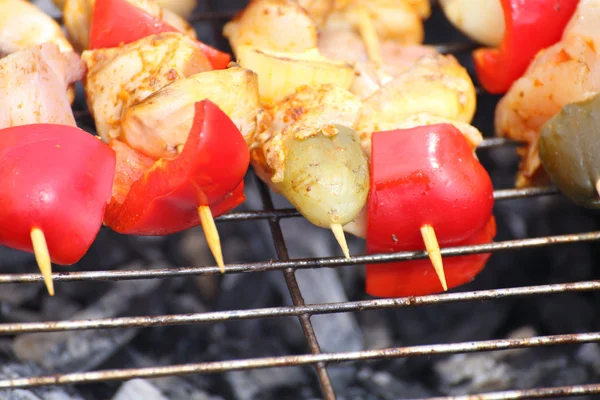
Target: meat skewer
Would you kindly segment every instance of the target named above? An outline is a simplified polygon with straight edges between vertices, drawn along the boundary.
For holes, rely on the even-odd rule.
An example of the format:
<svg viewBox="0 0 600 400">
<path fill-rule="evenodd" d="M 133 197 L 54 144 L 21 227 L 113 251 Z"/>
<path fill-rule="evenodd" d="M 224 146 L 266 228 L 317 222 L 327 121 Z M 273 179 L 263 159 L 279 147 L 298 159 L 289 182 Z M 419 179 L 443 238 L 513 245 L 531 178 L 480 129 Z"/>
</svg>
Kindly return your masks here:
<svg viewBox="0 0 600 400">
<path fill-rule="evenodd" d="M 168 227 L 150 214 L 147 222 L 141 221 L 127 225 L 118 221 L 131 202 L 125 196 L 115 197 L 115 210 L 107 220 L 110 227 L 123 233 L 151 235 L 171 233 L 194 225 L 196 220 L 203 226 L 209 245 L 222 272 L 224 265 L 218 234 L 213 219 L 214 214 L 227 211 L 224 207 L 234 207 L 244 200 L 242 179 L 249 162 L 247 151 L 241 153 L 238 144 L 246 146 L 239 131 L 222 111 L 213 108 L 199 109 L 198 104 L 204 99 L 198 99 L 191 104 L 188 123 L 169 128 L 155 135 L 156 130 L 139 130 L 140 120 L 135 118 L 133 107 L 170 83 L 201 73 L 207 73 L 228 62 L 229 57 L 193 39 L 138 7 L 122 0 L 111 0 L 110 2 L 96 3 L 92 21 L 91 50 L 84 51 L 82 57 L 89 67 L 85 85 L 89 107 L 96 122 L 98 132 L 104 141 L 115 144 L 118 154 L 132 152 L 141 163 L 132 167 L 138 180 L 153 170 L 152 164 L 166 160 L 167 165 L 179 165 L 177 160 L 192 159 L 186 166 L 192 174 L 187 184 L 194 183 L 206 193 L 197 195 L 195 213 L 193 217 L 182 207 L 181 225 Z M 205 112 L 216 113 L 214 118 L 223 124 L 222 141 L 230 147 L 224 152 L 216 142 L 198 143 L 187 153 L 187 142 L 199 140 L 196 136 L 204 128 L 200 125 Z M 213 159 L 230 161 L 229 170 L 204 168 L 207 172 L 195 168 Z M 217 146 L 212 150 L 221 153 L 221 157 L 201 155 L 208 161 L 198 159 L 203 147 Z M 133 24 L 128 26 L 114 11 L 123 7 L 129 9 L 126 18 Z M 214 178 L 209 173 L 221 176 L 222 182 L 209 184 Z M 140 190 L 135 181 L 130 191 Z M 108 31 L 114 33 L 111 37 L 101 34 Z M 186 195 L 182 201 L 191 202 L 191 198 Z M 130 182 L 123 188 L 128 194 Z M 217 135 L 208 131 L 204 135 Z M 182 193 L 189 189 L 179 188 Z M 224 133 L 231 130 L 229 137 Z M 160 196 L 169 196 L 161 192 Z"/>
<path fill-rule="evenodd" d="M 279 124 L 276 116 L 279 109 L 299 110 L 298 115 L 323 115 L 322 125 L 329 119 L 343 115 L 342 109 L 353 110 L 360 119 L 342 118 L 344 126 L 356 130 L 366 155 L 370 155 L 371 135 L 374 131 L 442 122 L 451 123 L 475 142 L 481 142 L 481 134 L 469 124 L 475 111 L 475 94 L 473 85 L 466 71 L 451 57 L 444 58 L 432 48 L 418 45 L 422 39 L 416 27 L 411 32 L 400 32 L 387 16 L 411 10 L 415 18 L 426 18 L 429 14 L 428 2 L 364 2 L 360 1 L 328 2 L 328 7 L 316 2 L 296 2 L 276 0 L 254 0 L 224 28 L 224 34 L 229 40 L 241 66 L 256 71 L 259 76 L 259 89 L 264 106 L 275 121 L 270 128 L 256 136 L 258 144 L 252 147 L 252 163 L 259 176 L 275 190 L 281 192 L 276 182 L 282 179 L 284 159 L 290 158 L 290 149 L 277 143 L 282 143 L 280 132 L 285 136 L 285 129 L 302 132 L 305 128 L 303 124 L 295 125 L 295 114 L 283 114 L 289 123 Z M 420 231 L 433 264 L 445 289 L 445 279 L 434 230 L 425 224 Z M 348 89 L 357 97 L 352 101 L 342 96 L 317 107 L 309 98 L 323 90 L 325 84 L 339 85 L 340 89 Z M 355 200 L 363 204 L 341 230 L 365 237 L 366 223 L 366 197 L 355 196 Z M 316 208 L 314 204 L 305 207 L 306 211 L 294 201 L 294 191 L 284 189 L 284 194 L 306 218 L 318 226 L 331 227 L 343 250 L 346 245 L 336 224 L 322 224 L 310 217 L 311 210 Z M 347 70 L 354 68 L 358 76 L 349 83 L 343 79 Z M 306 72 L 299 78 L 290 65 L 301 66 L 306 71 L 318 71 L 310 75 Z M 312 86 L 316 90 L 309 96 L 300 96 L 309 92 L 301 84 Z M 335 201 L 338 197 L 329 194 L 328 201 Z M 392 53 L 403 55 L 407 58 L 391 57 Z M 325 68 L 338 71 L 325 74 Z M 284 81 L 283 89 L 274 83 Z M 335 61 L 351 63 L 347 66 Z M 339 110 L 330 104 L 337 103 Z M 268 94 L 276 92 L 277 98 Z"/>
</svg>

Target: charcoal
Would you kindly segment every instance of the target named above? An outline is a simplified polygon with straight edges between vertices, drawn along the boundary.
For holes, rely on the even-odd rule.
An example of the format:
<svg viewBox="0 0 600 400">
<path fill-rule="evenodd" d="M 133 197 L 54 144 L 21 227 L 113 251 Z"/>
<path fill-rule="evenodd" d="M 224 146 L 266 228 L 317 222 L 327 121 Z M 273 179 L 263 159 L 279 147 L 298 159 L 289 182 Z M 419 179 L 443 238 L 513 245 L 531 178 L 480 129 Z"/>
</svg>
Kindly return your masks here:
<svg viewBox="0 0 600 400">
<path fill-rule="evenodd" d="M 591 377 L 584 366 L 572 355 L 577 353 L 571 349 L 557 349 L 526 348 L 487 353 L 455 354 L 437 363 L 435 367 L 440 383 L 439 389 L 445 394 L 451 395 L 470 394 L 488 391 L 542 387 L 574 385 L 586 383 Z M 530 328 L 516 331 L 509 337 L 513 338 L 533 336 L 535 332 Z"/>
<path fill-rule="evenodd" d="M 167 400 L 167 398 L 151 383 L 143 379 L 134 379 L 124 383 L 112 399 L 115 400 Z"/>
<path fill-rule="evenodd" d="M 182 238 L 179 243 L 181 254 L 190 265 L 198 266 L 207 265 L 211 265 L 215 264 L 208 246 L 204 232 L 202 228 L 195 228 L 189 230 L 182 235 Z"/>
<path fill-rule="evenodd" d="M 42 319 L 41 315 L 39 312 L 24 308 L 17 307 L 13 307 L 6 303 L 1 305 L 2 318 L 8 322 L 18 322 L 22 323 L 31 322 L 36 322 Z"/>
<path fill-rule="evenodd" d="M 356 315 L 365 341 L 365 348 L 370 349 L 379 349 L 393 347 L 394 343 L 392 332 L 391 325 L 386 316 L 385 311 L 381 310 L 374 310 L 360 313 Z"/>
<path fill-rule="evenodd" d="M 384 371 L 373 371 L 367 368 L 362 368 L 358 374 L 358 379 L 361 384 L 369 393 L 377 395 L 379 399 L 386 400 L 395 400 L 399 398 L 417 398 L 431 396 L 434 394 L 421 384 L 412 382 L 405 382 L 396 378 L 388 372 Z"/>
<path fill-rule="evenodd" d="M 388 314 L 399 338 L 407 344 L 413 345 L 420 344 L 446 343 L 469 340 L 483 340 L 492 336 L 494 331 L 498 329 L 508 316 L 508 303 L 495 301 L 476 304 L 471 303 L 457 304 L 446 304 L 424 307 L 411 307 L 388 310 Z"/>
<path fill-rule="evenodd" d="M 4 272 L 17 272 L 21 273 L 34 272 L 37 270 L 35 258 L 31 253 L 16 250 L 2 246 L 0 246 L 0 269 Z"/>
<path fill-rule="evenodd" d="M 366 389 L 362 387 L 353 386 L 353 387 L 346 388 L 338 392 L 337 400 L 380 400 L 380 397 L 370 392 Z"/>
<path fill-rule="evenodd" d="M 232 388 L 236 400 L 253 400 L 280 399 L 274 394 L 279 393 L 284 389 L 293 389 L 292 393 L 307 383 L 307 379 L 304 368 L 299 367 L 284 367 L 286 368 L 266 369 L 262 369 L 243 371 L 234 371 L 226 373 L 226 377 Z"/>
<path fill-rule="evenodd" d="M 225 380 L 233 398 L 237 400 L 252 399 L 278 399 L 275 393 L 287 390 L 296 390 L 308 384 L 308 374 L 312 372 L 309 367 L 299 367 L 294 366 L 282 368 L 261 369 L 242 371 L 232 371 L 224 374 Z M 251 338 L 252 340 L 223 337 L 219 346 L 213 341 L 208 352 L 211 359 L 232 359 L 287 355 L 289 354 L 281 340 L 276 336 L 263 335 Z"/>
<path fill-rule="evenodd" d="M 177 377 L 167 377 L 148 380 L 153 384 L 170 400 L 224 400 L 219 396 L 213 396 L 197 388 L 190 383 L 190 379 L 186 379 Z"/>
<path fill-rule="evenodd" d="M 588 332 L 593 330 L 596 316 L 595 308 L 595 304 L 591 303 L 583 294 L 575 293 L 569 293 L 553 296 L 545 296 L 536 298 L 535 303 L 541 325 L 548 334 L 564 334 Z M 577 309 L 577 313 L 572 311 Z"/>
<path fill-rule="evenodd" d="M 16 390 L 11 390 L 6 393 L 0 393 L 0 399 L 3 400 L 43 400 L 31 392 L 26 390 L 18 389 Z"/>
<path fill-rule="evenodd" d="M 364 346 L 362 336 L 354 315 L 349 313 L 340 313 L 327 315 L 315 315 L 311 319 L 322 350 L 326 352 L 349 351 L 361 350 Z M 305 220 L 288 221 L 281 222 L 287 239 L 290 257 L 324 257 L 333 255 L 333 247 L 339 247 L 328 230 L 320 229 L 313 226 Z M 331 303 L 348 301 L 339 275 L 334 269 L 322 269 L 318 270 L 298 270 L 295 275 L 305 303 Z M 279 280 L 278 288 L 285 297 L 288 290 L 286 285 Z M 307 236 L 313 238 L 310 242 L 306 241 Z"/>
<path fill-rule="evenodd" d="M 137 257 L 147 262 L 159 262 L 165 260 L 165 253 L 162 248 L 166 241 L 165 236 L 127 236 L 127 240 L 130 247 L 137 253 Z"/>
<path fill-rule="evenodd" d="M 0 304 L 5 305 L 9 305 L 12 307 L 17 307 L 34 299 L 39 292 L 41 288 L 37 285 L 9 284 L 2 286 L 2 290 L 0 292 Z M 0 260 L 2 260 L 2 256 L 0 253 Z M 2 269 L 3 272 L 7 270 Z"/>
<path fill-rule="evenodd" d="M 577 360 L 581 363 L 590 367 L 595 374 L 600 375 L 600 344 L 596 343 L 587 343 L 580 346 L 575 356 Z"/>
<path fill-rule="evenodd" d="M 42 308 L 42 315 L 45 320 L 62 320 L 67 319 L 80 310 L 80 306 L 70 299 L 64 296 L 48 296 L 43 299 Z"/>
<path fill-rule="evenodd" d="M 15 338 L 14 344 L 14 352 L 20 360 L 37 362 L 48 370 L 55 372 L 64 372 L 78 370 L 89 370 L 95 368 L 107 359 L 116 351 L 131 340 L 137 333 L 138 329 L 111 329 L 107 330 L 93 330 L 65 332 L 22 334 Z M 72 319 L 90 319 L 114 317 L 124 315 L 147 314 L 155 303 L 149 300 L 149 294 L 158 289 L 161 284 L 161 280 L 141 280 L 121 283 L 117 285 L 109 292 L 87 308 L 73 315 Z"/>
<path fill-rule="evenodd" d="M 325 315 L 314 315 L 311 320 L 323 352 L 358 351 L 364 348 L 363 338 L 354 314 L 348 313 L 338 313 Z M 344 292 L 338 273 L 331 269 L 305 270 L 297 271 L 296 275 L 300 289 L 301 289 L 306 303 L 332 303 L 349 301 Z"/>
<path fill-rule="evenodd" d="M 441 382 L 440 387 L 443 392 L 450 395 L 457 395 L 466 393 L 470 394 L 488 391 L 502 390 L 510 388 L 515 378 L 513 372 L 508 364 L 487 354 L 457 354 L 436 365 L 436 371 L 439 375 Z"/>
</svg>

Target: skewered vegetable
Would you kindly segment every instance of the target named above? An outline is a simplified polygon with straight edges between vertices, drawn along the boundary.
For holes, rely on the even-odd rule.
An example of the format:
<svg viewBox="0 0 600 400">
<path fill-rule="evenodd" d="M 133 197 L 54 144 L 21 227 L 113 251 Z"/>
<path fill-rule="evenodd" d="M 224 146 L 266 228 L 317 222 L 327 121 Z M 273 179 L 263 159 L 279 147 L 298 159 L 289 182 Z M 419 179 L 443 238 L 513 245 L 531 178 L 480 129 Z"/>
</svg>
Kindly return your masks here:
<svg viewBox="0 0 600 400">
<path fill-rule="evenodd" d="M 365 100 L 361 111 L 357 129 L 361 138 L 361 143 L 366 152 L 370 154 L 371 138 L 372 132 L 395 129 L 407 119 L 419 114 L 424 114 L 466 124 L 472 120 L 476 106 L 476 96 L 473 84 L 465 68 L 451 55 L 438 55 L 432 56 L 425 56 L 419 59 L 409 71 L 397 77 Z M 472 129 L 464 129 L 468 132 Z"/>
<path fill-rule="evenodd" d="M 246 46 L 254 51 L 280 53 L 279 58 L 291 58 L 303 54 L 326 56 L 324 60 L 356 64 L 351 92 L 364 96 L 371 94 L 397 74 L 403 71 L 420 55 L 434 53 L 435 49 L 425 46 L 406 46 L 422 42 L 422 20 L 430 14 L 429 2 L 422 0 L 408 1 L 402 0 L 394 1 L 386 0 L 366 1 L 360 0 L 315 2 L 317 1 L 252 0 L 246 8 L 224 27 L 223 31 L 241 65 L 250 68 L 249 64 L 243 64 L 244 57 L 239 52 Z M 274 80 L 262 72 L 266 65 L 257 72 L 260 79 Z M 339 73 L 345 77 L 350 71 L 339 68 Z M 283 82 L 286 77 L 278 77 Z"/>
<path fill-rule="evenodd" d="M 504 12 L 501 4 L 501 0 L 439 0 L 439 3 L 447 19 L 458 29 L 464 34 L 473 40 L 490 47 L 496 47 L 500 45 L 505 33 Z"/>
<path fill-rule="evenodd" d="M 523 76 L 513 83 L 510 89 L 497 105 L 495 119 L 496 134 L 520 142 L 525 142 L 527 146 L 518 146 L 517 151 L 522 158 L 516 180 L 516 186 L 520 188 L 533 185 L 543 185 L 548 183 L 548 177 L 541 164 L 538 152 L 538 142 L 540 130 L 545 122 L 557 113 L 567 104 L 583 101 L 600 92 L 600 81 L 596 78 L 598 74 L 598 50 L 600 46 L 600 31 L 596 23 L 600 18 L 600 9 L 598 0 L 580 0 L 577 10 L 565 29 L 563 36 L 560 42 L 539 52 Z"/>
<path fill-rule="evenodd" d="M 245 46 L 239 46 L 237 62 L 243 67 L 254 71 L 258 76 L 262 77 L 259 81 L 260 100 L 265 103 L 273 103 L 281 100 L 295 92 L 296 88 L 305 85 L 313 87 L 317 87 L 323 84 L 331 84 L 348 90 L 353 80 L 355 72 L 353 67 L 348 63 L 330 60 L 320 55 L 316 48 L 302 53 L 286 53 L 276 52 Z"/>
<path fill-rule="evenodd" d="M 453 245 L 483 243 L 489 242 L 495 234 L 492 215 L 493 205 L 493 189 L 490 177 L 475 156 L 472 147 L 462 134 L 450 124 L 440 124 L 373 133 L 370 172 L 371 185 L 368 201 L 367 252 L 371 254 L 375 253 L 427 249 L 431 260 L 420 260 L 382 265 L 367 264 L 367 293 L 377 296 L 403 296 L 428 294 L 460 285 L 472 279 L 483 267 L 489 255 L 479 255 L 444 259 L 445 271 L 441 267 L 442 262 L 438 245 Z"/>
<path fill-rule="evenodd" d="M 181 231 L 201 224 L 198 208 L 202 206 L 209 206 L 213 216 L 218 216 L 245 201 L 243 190 L 243 179 L 249 165 L 249 158 L 245 142 L 239 131 L 230 119 L 212 102 L 205 100 L 195 104 L 195 117 L 185 145 L 179 155 L 173 158 L 156 160 L 138 153 L 118 140 L 111 141 L 110 145 L 117 153 L 117 168 L 111 201 L 106 211 L 104 223 L 117 232 L 138 235 L 165 235 Z"/>
<path fill-rule="evenodd" d="M 148 156 L 159 158 L 175 155 L 179 145 L 185 143 L 193 122 L 195 103 L 204 99 L 208 99 L 213 102 L 232 119 L 241 132 L 247 143 L 251 142 L 256 131 L 262 111 L 259 102 L 257 74 L 239 67 L 233 67 L 223 70 L 207 71 L 174 81 L 138 103 L 128 108 L 121 121 L 121 139 L 138 151 Z"/>
<path fill-rule="evenodd" d="M 35 253 L 50 294 L 54 294 L 51 276 L 51 262 L 64 265 L 74 264 L 86 253 L 100 229 L 104 212 L 110 197 L 115 165 L 115 153 L 100 141 L 76 127 L 54 124 L 30 124 L 0 130 L 0 185 L 2 189 L 0 196 L 0 243 L 16 249 Z"/>
<path fill-rule="evenodd" d="M 349 128 L 339 125 L 334 125 L 305 138 L 288 137 L 284 143 L 287 153 L 285 159 L 284 175 L 282 181 L 275 183 L 275 187 L 288 199 L 305 218 L 315 225 L 324 228 L 331 228 L 332 224 L 344 225 L 352 221 L 365 205 L 369 186 L 369 172 L 367 160 L 358 142 L 356 132 Z"/>
<path fill-rule="evenodd" d="M 66 52 L 72 51 L 73 48 L 65 36 L 59 24 L 51 17 L 45 13 L 35 5 L 23 0 L 4 0 L 0 2 L 0 57 L 21 50 L 47 43 L 53 43 L 59 46 L 60 50 Z"/>
<path fill-rule="evenodd" d="M 600 208 L 600 165 L 598 157 L 600 153 L 600 94 L 582 102 L 565 105 L 562 110 L 546 122 L 542 128 L 539 141 L 539 154 L 544 167 L 553 182 L 566 196 L 579 205 L 591 208 Z"/>
<path fill-rule="evenodd" d="M 128 19 L 119 14 L 122 10 L 118 6 L 122 0 L 112 0 L 98 5 L 94 12 L 94 26 L 101 32 L 112 26 L 120 32 L 120 41 L 128 43 L 117 48 L 113 47 L 92 52 L 88 60 L 95 64 L 97 52 L 107 51 L 110 60 L 99 67 L 102 74 L 98 74 L 95 85 L 90 85 L 89 73 L 86 81 L 87 101 L 95 106 L 94 115 L 98 131 L 104 127 L 104 141 L 120 137 L 120 120 L 128 107 L 145 98 L 169 83 L 196 73 L 222 67 L 229 62 L 229 56 L 199 42 L 184 36 L 179 32 L 163 32 L 172 29 L 156 20 L 152 24 L 151 11 L 146 16 L 147 9 L 141 0 L 135 0 L 138 9 L 132 9 Z M 224 265 L 219 236 L 213 218 L 213 213 L 236 206 L 244 200 L 243 182 L 236 185 L 235 190 L 216 203 L 207 205 L 202 193 L 196 193 L 196 213 L 205 232 L 208 244 L 222 272 L 224 272 Z M 151 207 L 150 214 L 142 215 L 138 214 L 136 218 L 150 218 L 150 222 L 138 221 L 138 228 L 148 230 L 148 235 L 158 234 L 162 230 L 174 229 L 172 224 L 152 215 L 163 209 L 168 210 L 172 204 L 152 200 L 151 196 L 137 203 L 138 207 Z M 125 23 L 132 24 L 142 29 L 122 29 Z M 239 155 L 242 159 L 248 155 L 245 147 Z M 153 166 L 151 170 L 155 172 L 154 177 L 160 181 L 162 175 L 156 173 Z M 145 143 L 150 145 L 157 136 L 148 138 Z M 176 144 L 176 150 L 181 153 L 183 144 Z M 154 194 L 160 197 L 166 194 L 159 191 Z M 145 149 L 145 154 L 151 154 L 153 149 Z M 133 59 L 136 64 L 127 63 L 128 59 Z M 179 162 L 186 162 L 182 157 L 178 157 Z M 95 113 L 99 110 L 104 113 L 99 116 Z M 138 145 L 143 145 L 144 140 L 138 141 Z M 107 9 L 116 12 L 106 14 Z M 106 124 L 99 127 L 98 121 Z M 191 139 L 185 132 L 182 136 Z M 154 53 L 154 57 L 149 57 L 149 53 Z M 125 205 L 130 206 L 125 197 Z M 114 79 L 115 75 L 123 80 Z M 192 158 L 199 154 L 190 154 Z M 140 173 L 135 177 L 142 178 Z M 162 48 L 156 42 L 163 44 Z M 98 7 L 105 7 L 102 11 Z M 150 204 L 143 203 L 150 200 Z"/>
<path fill-rule="evenodd" d="M 122 44 L 128 44 L 155 34 L 171 32 L 182 32 L 165 21 L 151 14 L 145 10 L 125 0 L 104 0 L 97 3 L 93 13 L 90 36 L 90 49 L 116 47 Z M 230 61 L 230 56 L 200 42 L 196 41 L 214 69 L 224 69 Z"/>
<path fill-rule="evenodd" d="M 156 0 L 103 0 L 98 2 L 98 5 L 101 10 L 111 10 L 115 12 L 111 13 L 101 13 L 110 21 L 118 19 L 124 22 L 125 26 L 118 27 L 121 29 L 127 29 L 135 26 L 140 22 L 138 14 L 129 7 L 134 6 L 142 10 L 161 21 L 160 24 L 165 23 L 179 31 L 194 39 L 196 38 L 196 33 L 193 27 L 177 14 L 168 10 L 161 8 Z M 78 51 L 89 49 L 90 35 L 92 20 L 96 7 L 96 0 L 66 0 L 62 12 L 65 26 L 69 38 Z M 129 14 L 132 10 L 134 14 Z M 104 19 L 99 22 L 103 23 Z"/>
<path fill-rule="evenodd" d="M 334 230 L 343 250 L 347 254 L 345 242 L 340 234 L 342 224 L 354 219 L 364 206 L 366 198 L 362 196 L 369 180 L 362 166 L 366 166 L 366 157 L 358 145 L 354 130 L 361 105 L 360 100 L 346 90 L 332 85 L 323 85 L 317 88 L 303 86 L 292 95 L 274 105 L 272 111 L 272 124 L 267 124 L 267 129 L 258 133 L 250 147 L 252 163 L 257 174 L 275 190 L 279 192 L 295 205 L 308 220 L 322 227 L 330 227 Z M 340 131 L 343 136 L 336 138 Z"/>
<path fill-rule="evenodd" d="M 528 66 L 539 51 L 559 41 L 567 24 L 575 11 L 579 0 L 500 0 L 504 12 L 505 24 L 505 32 L 499 48 L 476 50 L 473 54 L 477 76 L 483 87 L 488 92 L 498 94 L 505 93 L 516 80 L 525 73 Z"/>
</svg>

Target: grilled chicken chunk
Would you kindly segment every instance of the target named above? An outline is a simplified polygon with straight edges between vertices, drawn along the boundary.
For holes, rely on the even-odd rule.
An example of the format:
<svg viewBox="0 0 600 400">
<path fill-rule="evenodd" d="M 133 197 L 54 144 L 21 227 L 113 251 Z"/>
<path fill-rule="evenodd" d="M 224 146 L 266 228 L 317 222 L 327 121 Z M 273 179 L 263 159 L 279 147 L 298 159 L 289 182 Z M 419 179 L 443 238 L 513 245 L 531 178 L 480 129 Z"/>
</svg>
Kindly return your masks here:
<svg viewBox="0 0 600 400">
<path fill-rule="evenodd" d="M 121 118 L 128 107 L 142 100 L 173 81 L 212 69 L 198 42 L 181 33 L 166 33 L 150 36 L 118 48 L 87 50 L 81 55 L 88 68 L 85 84 L 88 106 L 95 120 L 98 133 L 104 141 L 119 137 L 121 130 Z"/>
<path fill-rule="evenodd" d="M 0 57 L 17 51 L 47 43 L 53 43 L 59 46 L 60 51 L 68 52 L 73 50 L 72 46 L 66 38 L 58 23 L 51 17 L 36 6 L 25 0 L 0 0 Z"/>
<path fill-rule="evenodd" d="M 85 66 L 77 54 L 73 52 L 61 52 L 57 44 L 48 43 L 12 53 L 0 60 L 0 128 L 37 123 L 52 123 L 76 126 L 67 91 L 70 85 L 83 78 L 85 71 Z"/>
<path fill-rule="evenodd" d="M 270 50 L 280 52 L 303 52 L 317 47 L 317 26 L 306 10 L 292 0 L 252 0 L 244 10 L 225 25 L 222 33 L 229 41 L 233 51 L 237 56 L 237 49 L 241 46 L 249 46 L 264 50 Z"/>
<path fill-rule="evenodd" d="M 82 51 L 89 48 L 90 27 L 95 3 L 95 0 L 65 0 L 63 10 L 63 17 L 65 26 L 70 40 L 79 51 Z M 126 0 L 130 3 L 144 10 L 150 14 L 166 22 L 190 37 L 196 38 L 196 34 L 194 28 L 190 25 L 181 17 L 171 10 L 161 8 L 156 0 Z"/>
<path fill-rule="evenodd" d="M 247 143 L 251 143 L 263 113 L 259 103 L 258 83 L 256 74 L 248 70 L 235 66 L 227 69 L 204 72 L 172 82 L 140 102 L 129 107 L 123 116 L 121 126 L 121 140 L 125 141 L 133 148 L 151 157 L 157 158 L 177 155 L 177 147 L 185 143 L 193 122 L 194 114 L 194 103 L 208 98 L 228 115 L 240 130 Z"/>
</svg>

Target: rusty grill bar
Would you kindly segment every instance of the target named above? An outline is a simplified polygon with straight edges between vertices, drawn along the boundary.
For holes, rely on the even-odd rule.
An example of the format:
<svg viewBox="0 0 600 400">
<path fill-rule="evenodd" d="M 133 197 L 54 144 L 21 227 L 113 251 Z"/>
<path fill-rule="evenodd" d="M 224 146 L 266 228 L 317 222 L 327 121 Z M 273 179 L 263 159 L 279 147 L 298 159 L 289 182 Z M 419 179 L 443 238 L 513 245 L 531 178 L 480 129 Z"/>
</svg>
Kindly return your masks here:
<svg viewBox="0 0 600 400">
<path fill-rule="evenodd" d="M 295 277 L 296 269 L 333 268 L 351 265 L 427 258 L 425 251 L 353 256 L 350 260 L 340 257 L 309 259 L 290 259 L 280 224 L 280 219 L 301 217 L 295 209 L 274 209 L 268 186 L 258 182 L 263 207 L 261 210 L 231 213 L 217 218 L 219 222 L 262 220 L 268 220 L 278 259 L 257 263 L 225 265 L 226 273 L 246 273 L 278 270 L 282 271 L 294 306 L 184 314 L 125 317 L 99 319 L 0 324 L 0 335 L 9 335 L 38 332 L 57 332 L 94 329 L 143 328 L 159 326 L 198 324 L 247 319 L 293 317 L 298 317 L 311 354 L 197 363 L 129 369 L 119 369 L 0 380 L 0 389 L 29 388 L 50 385 L 62 385 L 193 374 L 217 373 L 225 371 L 310 365 L 314 365 L 325 399 L 336 399 L 327 371 L 327 364 L 429 355 L 468 353 L 596 342 L 600 342 L 600 332 L 535 337 L 520 339 L 505 339 L 443 344 L 435 344 L 340 353 L 321 353 L 318 341 L 311 323 L 311 316 L 316 315 L 441 304 L 496 300 L 513 297 L 527 297 L 572 292 L 586 292 L 600 290 L 600 280 L 430 295 L 426 296 L 306 305 Z M 85 282 L 169 278 L 221 274 L 217 266 L 199 266 L 201 267 L 53 273 L 56 282 Z M 579 242 L 600 241 L 600 231 L 495 242 L 490 244 L 444 248 L 441 254 L 446 257 L 480 253 L 511 251 Z M 432 397 L 428 400 L 470 400 L 531 399 L 600 394 L 600 384 L 581 385 L 497 392 L 463 396 Z M 495 201 L 511 200 L 555 195 L 559 192 L 553 187 L 494 190 Z M 221 24 L 235 15 L 233 11 L 195 12 L 189 22 L 210 22 L 215 33 L 219 33 Z M 0 274 L 0 284 L 39 283 L 43 281 L 39 274 Z M 441 53 L 459 53 L 471 50 L 474 44 L 450 43 L 435 46 Z M 488 149 L 521 144 L 504 138 L 485 138 L 479 149 Z M 78 120 L 90 117 L 88 110 L 76 110 L 75 115 Z M 209 8 L 214 9 L 214 2 L 208 1 Z"/>
</svg>

